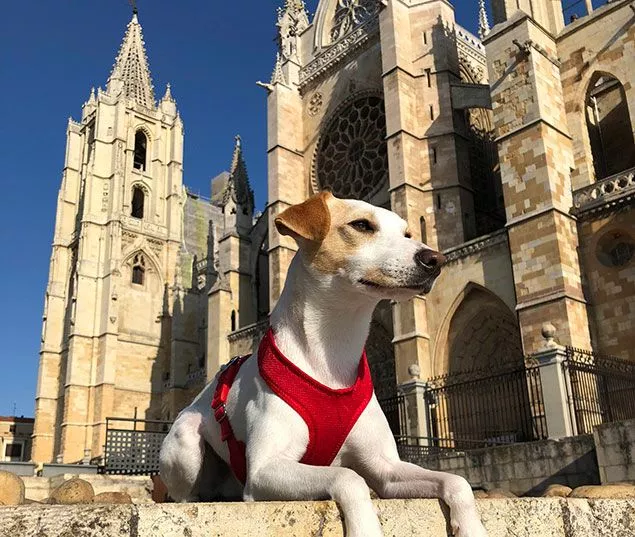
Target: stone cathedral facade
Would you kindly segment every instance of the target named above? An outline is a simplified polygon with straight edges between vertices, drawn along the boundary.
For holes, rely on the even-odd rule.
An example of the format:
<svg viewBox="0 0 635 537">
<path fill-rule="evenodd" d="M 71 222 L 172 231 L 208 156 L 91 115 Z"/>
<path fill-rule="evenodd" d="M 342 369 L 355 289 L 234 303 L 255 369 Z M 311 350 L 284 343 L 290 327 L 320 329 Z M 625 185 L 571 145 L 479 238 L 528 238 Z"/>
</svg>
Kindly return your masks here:
<svg viewBox="0 0 635 537">
<path fill-rule="evenodd" d="M 103 451 L 107 416 L 171 420 L 232 355 L 252 351 L 267 326 L 267 315 L 279 296 L 296 245 L 276 232 L 272 220 L 284 209 L 323 189 L 392 209 L 406 219 L 417 238 L 444 252 L 450 261 L 431 294 L 400 304 L 381 304 L 374 317 L 367 348 L 379 398 L 392 396 L 401 383 L 455 372 L 518 363 L 541 348 L 543 323 L 553 323 L 559 343 L 632 359 L 635 345 L 635 218 L 633 214 L 635 155 L 632 118 L 635 113 L 635 26 L 629 1 L 616 0 L 565 25 L 560 3 L 543 0 L 491 0 L 495 24 L 490 30 L 483 0 L 479 1 L 479 38 L 457 25 L 452 5 L 444 0 L 322 0 L 312 18 L 301 0 L 287 0 L 278 12 L 279 49 L 271 82 L 260 83 L 268 93 L 268 201 L 263 215 L 254 215 L 254 201 L 238 138 L 229 171 L 212 180 L 210 200 L 194 196 L 184 187 L 182 173 L 183 126 L 170 90 L 156 103 L 139 23 L 134 15 L 105 90 L 90 94 L 79 122 L 68 121 L 66 160 L 60 192 L 46 299 L 36 405 L 33 457 L 37 462 L 100 457 Z"/>
</svg>

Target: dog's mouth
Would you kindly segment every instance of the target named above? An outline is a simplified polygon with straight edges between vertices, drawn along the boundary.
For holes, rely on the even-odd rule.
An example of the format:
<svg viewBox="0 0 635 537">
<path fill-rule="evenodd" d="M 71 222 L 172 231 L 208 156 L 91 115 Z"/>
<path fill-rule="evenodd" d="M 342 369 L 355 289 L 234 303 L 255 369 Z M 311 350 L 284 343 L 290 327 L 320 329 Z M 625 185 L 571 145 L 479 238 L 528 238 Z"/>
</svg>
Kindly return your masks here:
<svg viewBox="0 0 635 537">
<path fill-rule="evenodd" d="M 438 276 L 439 276 L 442 269 L 438 268 L 420 281 L 401 285 L 386 285 L 370 280 L 362 278 L 358 280 L 358 283 L 371 288 L 381 290 L 391 291 L 405 290 L 414 291 L 420 294 L 427 294 L 431 291 L 433 284 Z"/>
</svg>

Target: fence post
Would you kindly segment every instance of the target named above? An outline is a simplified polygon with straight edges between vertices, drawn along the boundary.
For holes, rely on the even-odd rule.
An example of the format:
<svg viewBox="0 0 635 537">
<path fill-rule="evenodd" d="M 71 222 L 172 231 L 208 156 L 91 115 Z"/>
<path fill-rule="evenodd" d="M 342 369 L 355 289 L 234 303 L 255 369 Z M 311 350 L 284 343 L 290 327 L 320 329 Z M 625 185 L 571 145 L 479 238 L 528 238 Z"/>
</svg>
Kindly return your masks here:
<svg viewBox="0 0 635 537">
<path fill-rule="evenodd" d="M 429 436 L 427 413 L 425 398 L 425 393 L 427 385 L 418 378 L 419 374 L 419 370 L 418 366 L 414 365 L 409 367 L 409 372 L 412 378 L 411 380 L 401 384 L 398 388 L 399 392 L 403 393 L 405 402 L 406 435 L 412 437 L 418 437 L 420 445 L 427 445 Z"/>
<path fill-rule="evenodd" d="M 554 326 L 549 323 L 545 323 L 542 328 L 542 334 L 546 341 L 543 350 L 531 356 L 538 362 L 542 387 L 544 410 L 546 420 L 548 436 L 554 439 L 568 437 L 575 435 L 575 430 L 570 409 L 568 389 L 568 373 L 563 366 L 566 356 L 566 349 L 557 343 L 554 338 L 556 330 Z"/>
</svg>

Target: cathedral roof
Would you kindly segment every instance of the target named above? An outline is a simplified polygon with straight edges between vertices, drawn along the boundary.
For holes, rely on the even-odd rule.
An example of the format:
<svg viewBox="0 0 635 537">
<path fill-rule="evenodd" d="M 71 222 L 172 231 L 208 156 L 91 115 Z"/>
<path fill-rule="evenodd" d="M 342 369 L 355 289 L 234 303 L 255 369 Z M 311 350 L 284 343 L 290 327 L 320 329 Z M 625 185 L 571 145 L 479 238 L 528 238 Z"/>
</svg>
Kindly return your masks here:
<svg viewBox="0 0 635 537">
<path fill-rule="evenodd" d="M 121 92 L 128 98 L 143 106 L 150 108 L 155 106 L 154 92 L 145 49 L 141 25 L 139 23 L 136 12 L 129 23 L 112 71 L 109 78 L 107 88 L 108 94 L 117 95 Z"/>
</svg>

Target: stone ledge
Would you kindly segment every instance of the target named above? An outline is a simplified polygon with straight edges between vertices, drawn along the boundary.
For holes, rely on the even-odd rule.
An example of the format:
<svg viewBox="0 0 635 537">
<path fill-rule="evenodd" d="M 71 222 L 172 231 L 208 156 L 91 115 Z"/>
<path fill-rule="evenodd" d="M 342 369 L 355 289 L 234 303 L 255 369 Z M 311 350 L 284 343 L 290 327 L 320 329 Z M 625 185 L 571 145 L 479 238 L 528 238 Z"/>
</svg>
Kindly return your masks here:
<svg viewBox="0 0 635 537">
<path fill-rule="evenodd" d="M 0 537 L 211 537 L 343 537 L 343 530 L 338 509 L 333 502 L 259 502 L 255 503 L 176 504 L 92 506 L 59 506 L 37 505 L 13 507 L 0 507 Z M 530 499 L 477 500 L 489 537 L 631 537 L 635 534 L 635 500 Z M 426 536 L 443 537 L 450 535 L 445 517 L 446 509 L 437 500 L 394 500 L 376 502 L 386 537 Z"/>
</svg>

